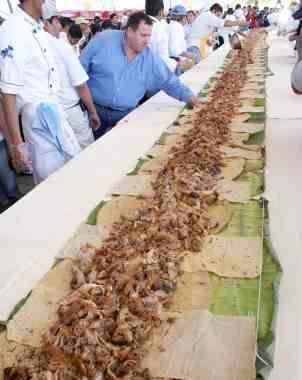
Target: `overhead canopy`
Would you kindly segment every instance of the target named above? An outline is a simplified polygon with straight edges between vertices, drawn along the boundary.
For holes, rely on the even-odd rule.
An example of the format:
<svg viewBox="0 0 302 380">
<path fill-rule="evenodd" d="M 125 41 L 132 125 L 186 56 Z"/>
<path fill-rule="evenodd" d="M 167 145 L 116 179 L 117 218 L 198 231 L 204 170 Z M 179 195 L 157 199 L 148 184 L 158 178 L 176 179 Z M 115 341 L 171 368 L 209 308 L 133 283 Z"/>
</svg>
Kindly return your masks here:
<svg viewBox="0 0 302 380">
<path fill-rule="evenodd" d="M 135 9 L 144 9 L 145 5 L 145 0 L 57 0 L 57 5 L 59 10 L 112 10 Z M 183 5 L 189 9 L 200 9 L 207 5 L 216 1 L 204 0 L 164 0 L 166 10 L 179 4 Z M 225 0 L 222 0 L 221 3 L 225 3 Z"/>
<path fill-rule="evenodd" d="M 57 0 L 57 7 L 59 11 L 70 10 L 78 11 L 91 10 L 99 11 L 108 10 L 140 9 L 144 9 L 145 5 L 145 0 Z M 166 10 L 179 4 L 184 5 L 188 10 L 193 9 L 203 9 L 208 7 L 216 1 L 214 0 L 164 0 Z M 0 16 L 6 17 L 10 14 L 10 10 L 13 9 L 13 11 L 20 0 L 0 0 Z M 220 2 L 224 7 L 226 4 L 226 0 L 221 0 Z"/>
</svg>

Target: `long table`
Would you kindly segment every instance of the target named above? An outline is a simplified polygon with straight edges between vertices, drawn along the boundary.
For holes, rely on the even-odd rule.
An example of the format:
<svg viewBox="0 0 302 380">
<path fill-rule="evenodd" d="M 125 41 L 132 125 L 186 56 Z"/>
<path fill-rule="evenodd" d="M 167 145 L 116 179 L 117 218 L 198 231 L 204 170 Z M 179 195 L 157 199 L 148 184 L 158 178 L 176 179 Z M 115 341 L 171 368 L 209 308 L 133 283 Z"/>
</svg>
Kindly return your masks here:
<svg viewBox="0 0 302 380">
<path fill-rule="evenodd" d="M 270 376 L 271 380 L 302 379 L 302 366 L 301 362 L 302 350 L 302 300 L 301 289 L 302 267 L 302 227 L 301 223 L 302 207 L 301 195 L 302 187 L 302 98 L 294 94 L 290 87 L 290 74 L 296 60 L 287 40 L 272 35 L 270 39 L 269 60 L 269 67 L 274 75 L 267 79 L 267 114 L 268 118 L 266 132 L 267 162 L 266 185 L 266 195 L 269 200 L 270 221 L 272 242 L 281 262 L 284 272 L 279 292 L 279 307 L 276 325 L 275 367 Z"/>
<path fill-rule="evenodd" d="M 126 117 L 111 131 L 98 141 L 93 144 L 41 184 L 7 211 L 0 215 L 0 250 L 1 254 L 0 277 L 0 321 L 6 321 L 18 302 L 27 295 L 53 264 L 56 256 L 81 223 L 86 220 L 88 214 L 106 195 L 114 183 L 133 168 L 138 160 L 152 146 L 162 133 L 175 119 L 184 105 L 161 92 Z M 226 45 L 215 52 L 204 61 L 182 76 L 182 80 L 191 87 L 193 91 L 198 92 L 222 64 L 229 51 L 229 46 Z"/>
</svg>

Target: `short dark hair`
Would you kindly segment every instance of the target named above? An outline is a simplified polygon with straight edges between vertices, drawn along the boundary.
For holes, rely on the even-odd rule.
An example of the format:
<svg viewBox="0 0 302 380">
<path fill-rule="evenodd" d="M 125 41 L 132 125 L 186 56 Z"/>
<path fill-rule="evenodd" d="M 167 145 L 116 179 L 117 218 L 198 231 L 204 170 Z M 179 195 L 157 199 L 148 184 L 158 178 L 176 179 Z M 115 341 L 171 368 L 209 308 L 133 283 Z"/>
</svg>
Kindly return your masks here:
<svg viewBox="0 0 302 380">
<path fill-rule="evenodd" d="M 112 13 L 110 16 L 110 20 L 114 19 L 113 18 L 117 16 L 117 14 L 116 13 Z"/>
<path fill-rule="evenodd" d="M 241 8 L 241 5 L 239 4 L 238 3 L 235 7 L 236 10 Z"/>
<path fill-rule="evenodd" d="M 67 26 L 69 27 L 74 23 L 72 19 L 71 18 L 62 16 L 62 17 L 59 18 L 60 23 L 63 29 L 64 28 Z"/>
<path fill-rule="evenodd" d="M 104 30 L 112 29 L 112 24 L 110 20 L 106 20 L 104 21 L 103 22 L 101 26 L 103 31 Z"/>
<path fill-rule="evenodd" d="M 210 8 L 210 11 L 213 12 L 223 12 L 223 10 L 222 6 L 218 3 L 214 3 Z"/>
<path fill-rule="evenodd" d="M 146 0 L 145 3 L 145 9 L 147 14 L 151 16 L 156 17 L 159 15 L 160 11 L 164 9 L 164 4 L 163 0 Z"/>
<path fill-rule="evenodd" d="M 135 32 L 139 27 L 140 23 L 143 22 L 150 26 L 154 25 L 153 24 L 153 20 L 144 12 L 140 11 L 132 14 L 130 16 L 127 23 L 126 29 L 132 28 Z"/>
<path fill-rule="evenodd" d="M 70 26 L 69 30 L 69 34 L 71 38 L 78 39 L 80 40 L 81 39 L 83 35 L 80 25 L 78 25 L 74 23 Z"/>
<path fill-rule="evenodd" d="M 102 29 L 100 23 L 94 22 L 96 23 L 93 23 L 90 27 L 91 32 L 93 36 L 97 34 L 99 31 L 100 33 Z"/>
</svg>

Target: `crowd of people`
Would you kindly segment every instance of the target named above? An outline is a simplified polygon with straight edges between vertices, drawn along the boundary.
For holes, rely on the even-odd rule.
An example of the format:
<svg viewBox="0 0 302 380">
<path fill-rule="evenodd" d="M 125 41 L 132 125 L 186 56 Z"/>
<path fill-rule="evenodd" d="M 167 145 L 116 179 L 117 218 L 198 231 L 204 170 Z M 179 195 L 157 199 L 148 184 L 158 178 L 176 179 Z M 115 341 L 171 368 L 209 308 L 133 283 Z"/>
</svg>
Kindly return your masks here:
<svg viewBox="0 0 302 380">
<path fill-rule="evenodd" d="M 125 116 L 145 100 L 161 90 L 192 108 L 200 105 L 199 100 L 181 80 L 181 74 L 202 60 L 209 52 L 229 42 L 229 38 L 236 33 L 244 35 L 250 28 L 270 26 L 273 21 L 274 9 L 238 6 L 224 10 L 220 4 L 215 3 L 208 10 L 188 11 L 181 5 L 177 5 L 166 14 L 162 0 L 146 0 L 145 10 L 125 12 L 122 16 L 114 12 L 104 21 L 99 16 L 90 21 L 81 16 L 74 20 L 58 15 L 53 0 L 21 0 L 15 12 L 0 26 L 0 191 L 6 200 L 6 207 L 14 203 L 21 195 L 18 189 L 15 172 L 33 175 L 35 185 L 39 183 L 112 128 Z"/>
</svg>

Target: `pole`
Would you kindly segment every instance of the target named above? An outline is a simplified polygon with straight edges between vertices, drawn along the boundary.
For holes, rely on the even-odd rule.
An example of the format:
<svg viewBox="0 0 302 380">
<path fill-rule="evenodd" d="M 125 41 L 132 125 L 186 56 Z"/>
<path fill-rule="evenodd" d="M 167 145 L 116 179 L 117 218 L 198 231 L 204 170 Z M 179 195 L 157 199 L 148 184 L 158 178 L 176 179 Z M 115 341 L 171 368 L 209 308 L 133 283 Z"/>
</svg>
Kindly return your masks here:
<svg viewBox="0 0 302 380">
<path fill-rule="evenodd" d="M 14 9 L 13 11 L 13 7 L 11 1 L 12 0 L 7 0 L 8 7 L 11 13 L 13 13 Z"/>
</svg>

